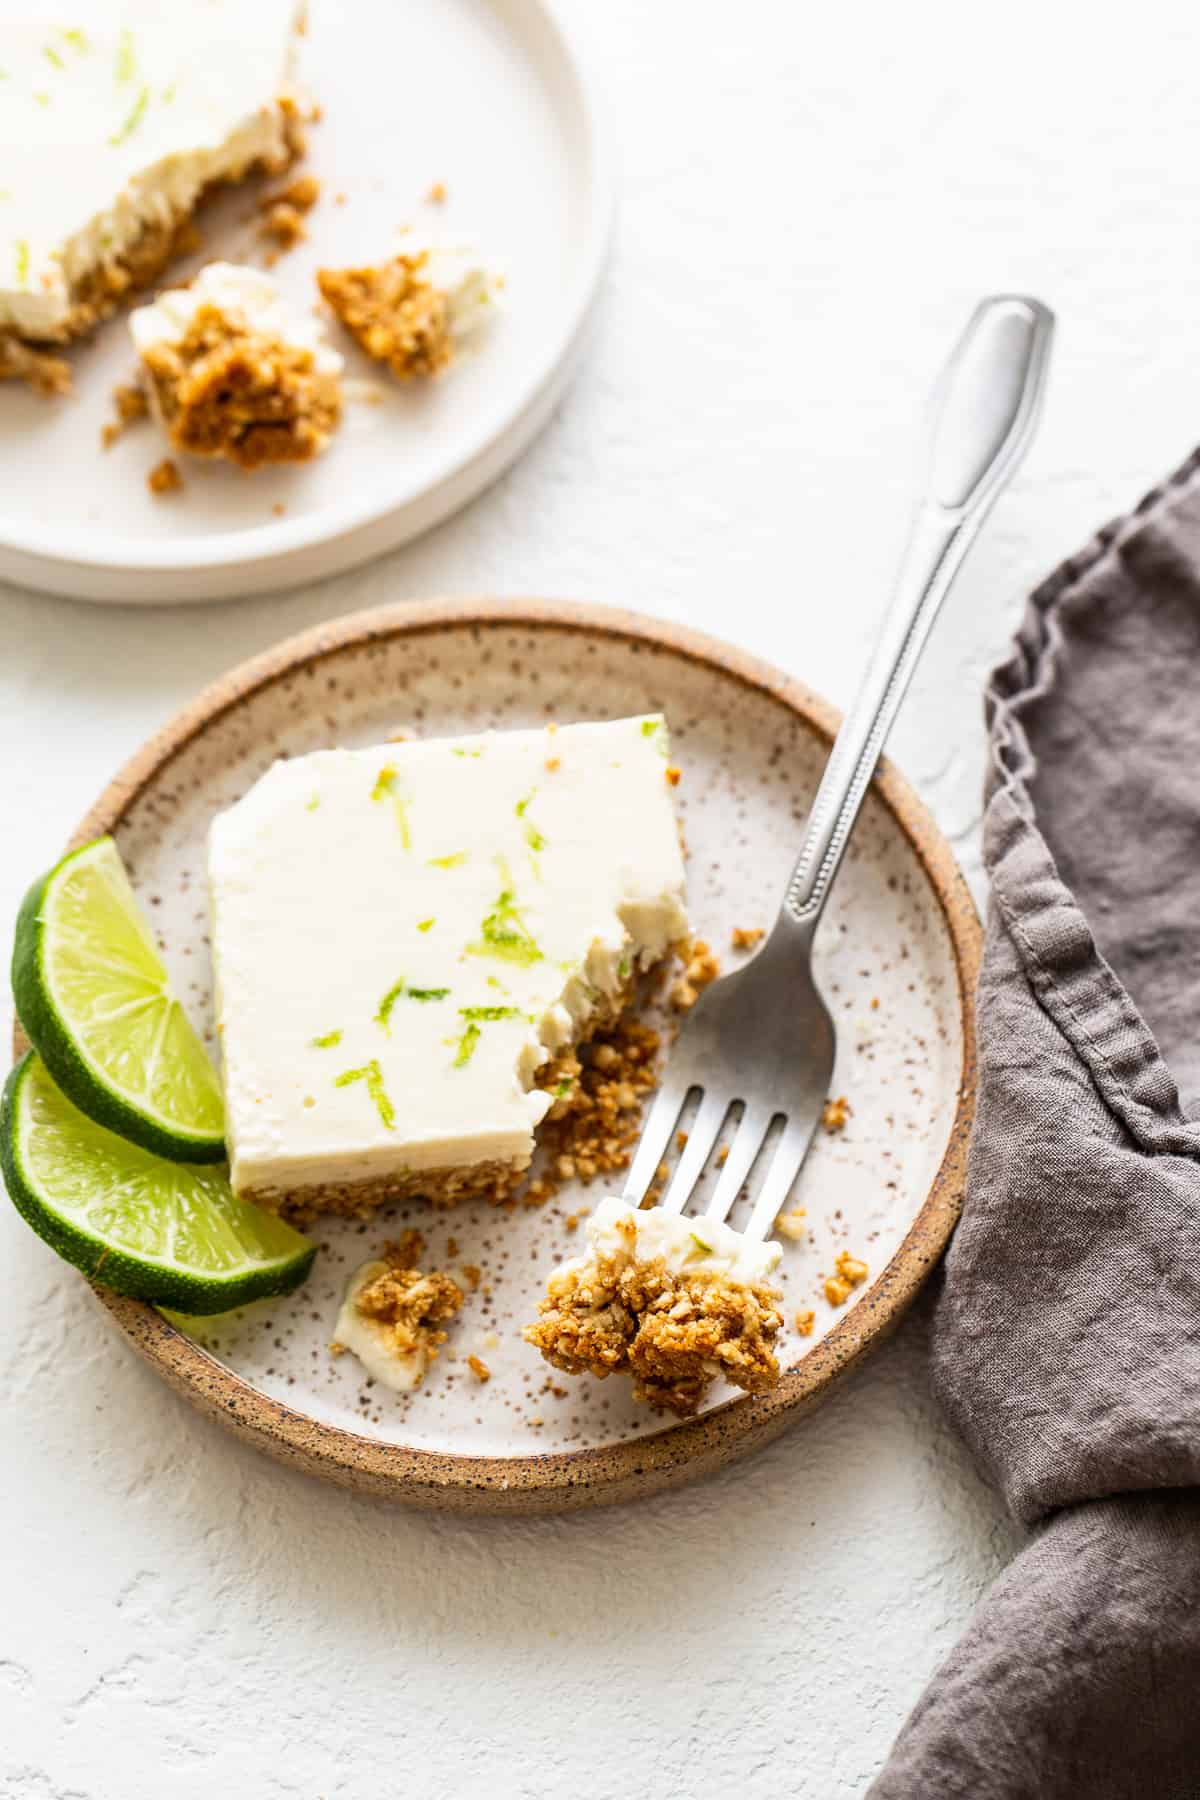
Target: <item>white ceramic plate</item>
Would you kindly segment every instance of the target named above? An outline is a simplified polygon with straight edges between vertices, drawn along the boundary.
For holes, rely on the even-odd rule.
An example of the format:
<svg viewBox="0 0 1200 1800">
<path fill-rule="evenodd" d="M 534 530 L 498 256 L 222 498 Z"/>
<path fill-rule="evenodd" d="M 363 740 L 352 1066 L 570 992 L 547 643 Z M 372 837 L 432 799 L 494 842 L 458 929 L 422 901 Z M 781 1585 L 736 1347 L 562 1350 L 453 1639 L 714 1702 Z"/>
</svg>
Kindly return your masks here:
<svg viewBox="0 0 1200 1800">
<path fill-rule="evenodd" d="M 76 391 L 68 400 L 41 400 L 14 382 L 0 386 L 0 578 L 82 599 L 115 603 L 198 601 L 272 590 L 336 572 L 415 536 L 466 503 L 511 463 L 548 419 L 572 371 L 603 270 L 613 211 L 612 170 L 600 108 L 572 43 L 548 0 L 312 0 L 302 71 L 325 116 L 311 132 L 308 164 L 324 186 L 306 244 L 279 260 L 275 276 L 298 304 L 312 304 L 316 266 L 374 261 L 397 247 L 400 227 L 417 224 L 479 248 L 506 276 L 506 306 L 480 341 L 443 380 L 417 391 L 402 390 L 345 341 L 348 377 L 371 376 L 381 388 L 381 405 L 353 404 L 328 455 L 305 467 L 255 473 L 185 461 L 186 490 L 163 500 L 149 495 L 144 476 L 165 451 L 153 427 L 134 428 L 107 454 L 99 445 L 113 387 L 134 369 L 127 328 L 119 316 L 73 354 Z M 263 251 L 255 242 L 254 195 L 246 190 L 225 196 L 203 214 L 204 250 L 166 278 L 190 275 L 202 260 Z M 445 205 L 424 203 L 435 182 L 446 184 Z"/>
<path fill-rule="evenodd" d="M 439 1214 L 417 1201 L 367 1222 L 325 1220 L 313 1232 L 323 1250 L 302 1292 L 178 1332 L 147 1306 L 106 1296 L 111 1315 L 170 1380 L 267 1449 L 352 1484 L 429 1504 L 544 1507 L 623 1497 L 713 1465 L 777 1430 L 792 1412 L 813 1402 L 896 1321 L 941 1251 L 957 1211 L 974 1070 L 970 1009 L 979 925 L 948 848 L 899 775 L 886 770 L 870 793 L 818 941 L 818 974 L 838 1022 L 835 1087 L 854 1109 L 843 1135 L 819 1134 L 794 1197 L 809 1213 L 805 1241 L 787 1245 L 782 1272 L 787 1317 L 813 1308 L 814 1334 L 786 1330 L 779 1347 L 786 1374 L 773 1392 L 751 1401 L 720 1388 L 699 1420 L 672 1425 L 634 1403 L 627 1382 L 559 1377 L 521 1339 L 552 1265 L 581 1242 L 569 1226 L 603 1191 L 572 1186 L 540 1210 L 499 1211 L 480 1201 Z M 398 729 L 427 735 L 664 709 L 683 776 L 677 795 L 689 850 L 689 903 L 694 926 L 732 968 L 731 928 L 768 925 L 777 906 L 827 748 L 831 713 L 795 683 L 699 635 L 617 613 L 521 603 L 456 602 L 393 608 L 312 632 L 221 680 L 137 756 L 84 821 L 82 836 L 114 829 L 179 986 L 199 1022 L 211 1019 L 203 845 L 212 813 L 236 800 L 275 758 L 334 744 L 370 745 Z M 473 1296 L 422 1390 L 403 1400 L 371 1384 L 353 1357 L 331 1358 L 327 1347 L 347 1273 L 407 1223 L 428 1234 L 430 1267 L 476 1262 L 486 1287 Z M 821 1288 L 841 1248 L 867 1261 L 871 1276 L 851 1307 L 831 1308 Z M 474 1353 L 493 1374 L 482 1387 L 466 1366 Z"/>
</svg>

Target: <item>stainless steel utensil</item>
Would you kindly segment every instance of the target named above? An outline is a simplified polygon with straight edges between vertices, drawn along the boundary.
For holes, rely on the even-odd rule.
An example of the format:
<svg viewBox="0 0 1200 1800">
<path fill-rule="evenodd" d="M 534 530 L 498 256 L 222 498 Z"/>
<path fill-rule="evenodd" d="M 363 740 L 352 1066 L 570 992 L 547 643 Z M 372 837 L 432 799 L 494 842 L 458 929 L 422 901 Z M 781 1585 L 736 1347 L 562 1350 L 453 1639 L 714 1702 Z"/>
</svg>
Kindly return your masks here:
<svg viewBox="0 0 1200 1800">
<path fill-rule="evenodd" d="M 774 928 L 761 950 L 745 968 L 704 989 L 684 1023 L 631 1166 L 623 1197 L 636 1207 L 643 1201 L 691 1094 L 698 1091 L 700 1103 L 662 1205 L 670 1212 L 684 1211 L 733 1106 L 743 1106 L 705 1216 L 726 1220 L 776 1120 L 783 1125 L 761 1181 L 745 1232 L 766 1238 L 804 1162 L 827 1097 L 835 1063 L 835 1025 L 812 977 L 812 951 L 816 928 L 884 744 L 950 584 L 998 494 L 1018 468 L 1034 436 L 1054 329 L 1053 313 L 1031 297 L 999 296 L 983 300 L 972 316 L 939 384 L 927 479 L 888 613 L 861 689 L 839 732 L 809 815 L 804 840 Z"/>
</svg>

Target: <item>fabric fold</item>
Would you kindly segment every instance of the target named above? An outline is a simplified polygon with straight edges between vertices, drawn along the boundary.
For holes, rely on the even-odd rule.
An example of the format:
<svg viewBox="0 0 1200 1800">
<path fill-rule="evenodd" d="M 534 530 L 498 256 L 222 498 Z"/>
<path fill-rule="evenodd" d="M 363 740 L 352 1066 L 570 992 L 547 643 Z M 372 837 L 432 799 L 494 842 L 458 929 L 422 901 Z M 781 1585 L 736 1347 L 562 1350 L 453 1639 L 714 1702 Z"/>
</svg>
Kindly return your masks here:
<svg viewBox="0 0 1200 1800">
<path fill-rule="evenodd" d="M 1200 1795 L 1200 1711 L 1193 1701 L 1200 1637 L 1200 1496 L 1185 1491 L 1200 1485 L 1200 1092 L 1200 453 L 1126 519 L 1113 523 L 1034 594 L 1008 660 L 995 673 L 986 698 L 990 746 L 983 847 L 992 895 L 978 999 L 980 1082 L 964 1212 L 947 1257 L 935 1311 L 932 1372 L 942 1404 L 1015 1517 L 1040 1534 L 997 1584 L 911 1718 L 872 1794 L 1182 1799 Z"/>
</svg>

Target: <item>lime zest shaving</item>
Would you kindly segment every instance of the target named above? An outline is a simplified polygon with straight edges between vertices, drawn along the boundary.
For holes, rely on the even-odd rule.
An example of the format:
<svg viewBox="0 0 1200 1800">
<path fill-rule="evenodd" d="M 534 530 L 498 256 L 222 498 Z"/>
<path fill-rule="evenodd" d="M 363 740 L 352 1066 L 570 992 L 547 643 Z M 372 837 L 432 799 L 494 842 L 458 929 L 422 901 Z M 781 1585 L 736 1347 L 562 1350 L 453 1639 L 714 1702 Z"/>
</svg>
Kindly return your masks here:
<svg viewBox="0 0 1200 1800">
<path fill-rule="evenodd" d="M 17 239 L 15 250 L 16 280 L 22 288 L 28 284 L 30 268 L 30 249 L 28 239 Z"/>
<path fill-rule="evenodd" d="M 401 976 L 384 995 L 374 1016 L 375 1020 L 385 1031 L 390 1033 L 390 1016 L 396 1002 L 403 993 L 405 988 L 405 981 Z"/>
<path fill-rule="evenodd" d="M 697 1247 L 697 1251 L 702 1254 L 712 1254 L 714 1250 L 714 1246 L 706 1241 L 694 1232 L 689 1232 L 692 1241 Z"/>
<path fill-rule="evenodd" d="M 546 846 L 546 841 L 544 837 L 530 821 L 525 823 L 525 835 L 527 843 L 534 852 L 542 852 Z"/>
<path fill-rule="evenodd" d="M 394 1108 L 386 1092 L 381 1068 L 377 1059 L 373 1059 L 360 1068 L 345 1071 L 335 1079 L 334 1086 L 341 1088 L 360 1081 L 365 1081 L 369 1095 L 386 1129 L 394 1131 L 396 1119 Z"/>
<path fill-rule="evenodd" d="M 310 1042 L 312 1047 L 324 1049 L 334 1047 L 340 1044 L 343 1035 L 341 1030 L 337 1029 L 313 1038 Z"/>
<path fill-rule="evenodd" d="M 65 29 L 61 34 L 64 40 L 81 53 L 86 52 L 89 47 L 89 41 L 85 32 L 80 29 Z"/>
<path fill-rule="evenodd" d="M 644 737 L 650 737 L 661 728 L 662 720 L 655 718 L 646 718 L 641 721 L 640 731 Z"/>
<path fill-rule="evenodd" d="M 150 95 L 150 89 L 143 85 L 132 108 L 121 126 L 109 139 L 109 144 L 115 147 L 128 139 L 138 127 L 146 110 Z"/>
<path fill-rule="evenodd" d="M 398 774 L 393 764 L 387 764 L 380 771 L 371 794 L 372 801 L 391 800 L 404 849 L 411 850 L 411 834 L 409 825 L 407 805 L 398 788 Z"/>
<path fill-rule="evenodd" d="M 481 922 L 481 940 L 466 946 L 467 954 L 494 957 L 524 966 L 528 966 L 541 960 L 543 954 L 533 938 L 516 904 L 512 888 L 505 888 L 500 893 L 492 909 Z"/>
<path fill-rule="evenodd" d="M 429 931 L 435 923 L 435 917 L 432 916 L 417 923 L 416 929 L 420 932 L 425 933 Z"/>
<path fill-rule="evenodd" d="M 465 1066 L 470 1060 L 478 1043 L 481 1034 L 478 1024 L 472 1022 L 467 1025 L 466 1029 L 458 1041 L 458 1048 L 452 1066 L 458 1068 Z"/>
<path fill-rule="evenodd" d="M 43 54 L 48 61 L 55 67 L 61 70 L 65 67 L 63 59 L 59 52 L 51 46 L 43 46 Z"/>
<path fill-rule="evenodd" d="M 519 1009 L 511 1006 L 486 1005 L 459 1008 L 460 1014 L 465 1020 L 491 1022 L 521 1017 Z"/>
<path fill-rule="evenodd" d="M 570 1079 L 564 1079 L 557 1084 L 554 1090 L 554 1097 L 560 1099 L 567 1097 L 573 1090 L 574 1082 Z"/>
<path fill-rule="evenodd" d="M 418 1002 L 433 1002 L 442 1000 L 448 997 L 451 991 L 449 987 L 431 988 L 415 988 L 409 987 L 407 991 L 407 997 Z"/>
<path fill-rule="evenodd" d="M 129 28 L 124 28 L 119 36 L 114 69 L 115 79 L 119 84 L 133 80 L 137 66 L 132 34 Z"/>
<path fill-rule="evenodd" d="M 468 860 L 469 853 L 464 850 L 444 856 L 428 859 L 428 866 L 447 869 L 460 866 Z"/>
</svg>

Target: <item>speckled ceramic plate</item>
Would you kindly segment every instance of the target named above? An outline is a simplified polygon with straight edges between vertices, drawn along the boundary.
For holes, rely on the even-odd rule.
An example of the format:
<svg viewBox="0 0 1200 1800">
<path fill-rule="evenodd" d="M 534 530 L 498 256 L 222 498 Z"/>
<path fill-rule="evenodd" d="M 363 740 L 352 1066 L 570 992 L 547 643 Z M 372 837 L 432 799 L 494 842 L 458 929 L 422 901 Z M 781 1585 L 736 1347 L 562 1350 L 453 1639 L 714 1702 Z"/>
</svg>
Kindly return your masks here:
<svg viewBox="0 0 1200 1800">
<path fill-rule="evenodd" d="M 598 1194 L 569 1188 L 541 1210 L 506 1213 L 476 1202 L 439 1215 L 411 1203 L 372 1223 L 329 1221 L 316 1231 L 322 1255 L 301 1293 L 180 1331 L 146 1305 L 101 1293 L 111 1319 L 177 1388 L 272 1454 L 351 1486 L 415 1503 L 478 1510 L 536 1511 L 627 1498 L 714 1467 L 764 1441 L 817 1400 L 893 1327 L 942 1251 L 957 1216 L 973 1096 L 974 1056 L 970 1008 L 980 936 L 976 915 L 946 843 L 898 773 L 884 767 L 867 802 L 818 943 L 819 976 L 839 1022 L 835 1089 L 853 1108 L 844 1133 L 818 1136 L 794 1198 L 807 1209 L 808 1238 L 787 1246 L 782 1272 L 789 1329 L 780 1344 L 786 1374 L 771 1393 L 751 1400 L 722 1389 L 697 1419 L 670 1425 L 634 1403 L 624 1381 L 559 1378 L 520 1340 L 550 1266 L 577 1244 L 566 1223 Z M 213 812 L 236 799 L 274 758 L 333 744 L 369 744 L 400 728 L 428 734 L 665 710 L 684 779 L 677 791 L 688 843 L 693 925 L 731 966 L 731 929 L 770 923 L 836 721 L 830 709 L 787 677 L 713 640 L 619 612 L 544 604 L 466 601 L 397 607 L 309 632 L 225 677 L 148 744 L 99 799 L 77 837 L 114 830 L 176 978 L 199 1021 L 210 1017 L 203 841 Z M 404 1400 L 369 1384 L 353 1357 L 332 1358 L 327 1347 L 346 1272 L 406 1222 L 427 1232 L 432 1266 L 450 1260 L 447 1237 L 485 1276 L 423 1388 Z M 851 1307 L 830 1308 L 820 1285 L 842 1247 L 866 1261 L 871 1274 Z M 790 1329 L 795 1312 L 812 1308 L 817 1320 L 810 1338 Z M 493 1374 L 482 1386 L 466 1366 L 474 1352 Z"/>
</svg>

